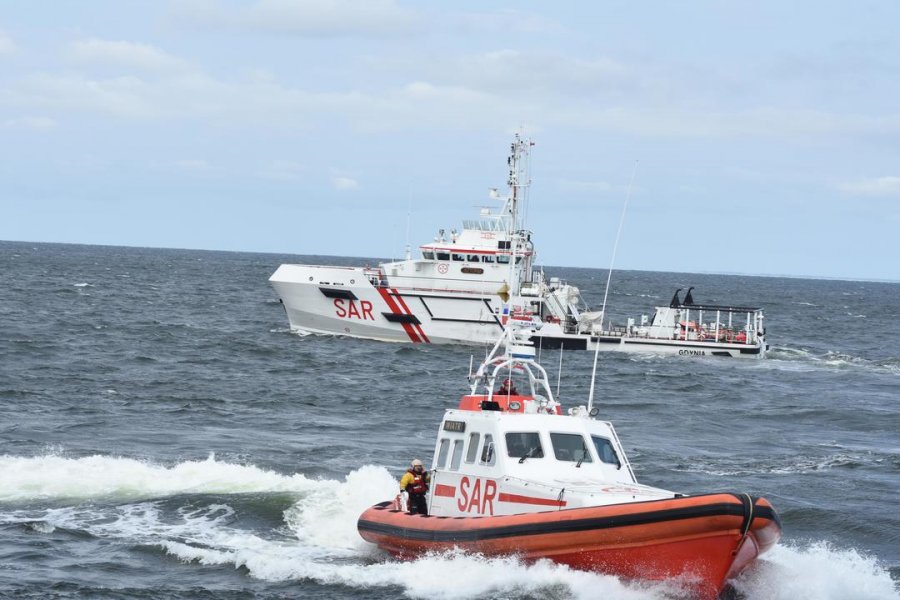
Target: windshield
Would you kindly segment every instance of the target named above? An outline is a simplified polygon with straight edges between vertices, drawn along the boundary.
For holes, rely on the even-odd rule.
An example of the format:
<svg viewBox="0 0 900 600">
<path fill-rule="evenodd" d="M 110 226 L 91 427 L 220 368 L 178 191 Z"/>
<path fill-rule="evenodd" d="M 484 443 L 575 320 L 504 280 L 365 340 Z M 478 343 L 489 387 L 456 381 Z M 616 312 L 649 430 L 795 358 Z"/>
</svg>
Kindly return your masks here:
<svg viewBox="0 0 900 600">
<path fill-rule="evenodd" d="M 542 458 L 544 455 L 539 435 L 537 432 L 512 432 L 505 435 L 508 457 L 521 458 L 523 462 L 525 458 Z"/>
<path fill-rule="evenodd" d="M 598 456 L 602 462 L 615 465 L 619 468 L 621 467 L 621 463 L 616 453 L 610 440 L 599 436 L 592 436 L 592 440 Z"/>
<path fill-rule="evenodd" d="M 555 457 L 558 461 L 575 462 L 593 462 L 587 446 L 582 435 L 578 434 L 550 433 L 550 435 Z"/>
</svg>

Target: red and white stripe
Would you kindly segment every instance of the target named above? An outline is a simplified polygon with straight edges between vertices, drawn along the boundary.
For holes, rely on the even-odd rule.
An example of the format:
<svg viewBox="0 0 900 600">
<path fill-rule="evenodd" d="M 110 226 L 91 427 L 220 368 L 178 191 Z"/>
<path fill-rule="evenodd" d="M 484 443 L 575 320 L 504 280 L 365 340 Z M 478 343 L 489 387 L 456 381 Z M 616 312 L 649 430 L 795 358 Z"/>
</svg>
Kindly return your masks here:
<svg viewBox="0 0 900 600">
<path fill-rule="evenodd" d="M 412 313 L 400 294 L 394 287 L 390 289 L 377 286 L 377 290 L 385 302 L 391 312 L 398 315 L 403 314 L 408 315 L 412 315 Z M 430 343 L 430 341 L 422 329 L 421 324 L 405 323 L 400 323 L 413 343 Z"/>
</svg>

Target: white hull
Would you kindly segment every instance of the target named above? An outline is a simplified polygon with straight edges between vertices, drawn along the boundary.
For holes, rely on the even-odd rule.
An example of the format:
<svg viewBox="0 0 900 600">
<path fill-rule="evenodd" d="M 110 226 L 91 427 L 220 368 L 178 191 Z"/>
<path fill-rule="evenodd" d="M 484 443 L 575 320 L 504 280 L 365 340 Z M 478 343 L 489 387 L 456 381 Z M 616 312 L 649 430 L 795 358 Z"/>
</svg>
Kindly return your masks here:
<svg viewBox="0 0 900 600">
<path fill-rule="evenodd" d="M 493 343 L 502 330 L 499 316 L 501 301 L 496 294 L 415 288 L 399 289 L 394 287 L 373 285 L 365 269 L 298 265 L 282 265 L 270 279 L 284 305 L 292 330 L 321 334 L 332 334 L 391 342 L 450 344 L 468 343 L 472 344 Z"/>
<path fill-rule="evenodd" d="M 492 344 L 503 330 L 502 301 L 496 293 L 462 291 L 447 289 L 395 287 L 381 284 L 371 271 L 363 268 L 334 267 L 286 264 L 281 266 L 270 279 L 285 308 L 292 331 L 337 335 L 391 342 L 447 344 Z M 659 353 L 692 357 L 701 356 L 762 357 L 765 353 L 765 343 L 750 344 L 654 338 L 633 335 L 607 336 L 584 333 L 567 333 L 559 323 L 545 323 L 535 337 L 535 346 L 550 349 L 556 348 L 609 351 L 636 353 Z"/>
</svg>

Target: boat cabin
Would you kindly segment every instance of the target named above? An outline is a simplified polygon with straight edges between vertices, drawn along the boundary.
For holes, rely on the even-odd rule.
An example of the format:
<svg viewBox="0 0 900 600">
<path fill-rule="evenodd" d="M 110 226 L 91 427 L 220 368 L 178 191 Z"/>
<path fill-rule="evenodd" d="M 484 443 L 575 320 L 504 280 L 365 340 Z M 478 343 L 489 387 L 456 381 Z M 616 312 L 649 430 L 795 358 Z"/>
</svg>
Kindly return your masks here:
<svg viewBox="0 0 900 600">
<path fill-rule="evenodd" d="M 575 407 L 564 414 L 558 404 L 541 397 L 495 394 L 490 400 L 484 395 L 464 395 L 457 409 L 448 410 L 442 420 L 434 452 L 429 514 L 437 516 L 459 516 L 516 514 L 549 507 L 570 508 L 622 501 L 624 495 L 629 502 L 646 491 L 637 482 L 614 428 L 609 422 L 594 420 L 584 407 Z"/>
<path fill-rule="evenodd" d="M 763 310 L 758 307 L 733 306 L 693 303 L 690 287 L 683 302 L 679 298 L 680 289 L 676 291 L 669 305 L 656 307 L 652 320 L 648 323 L 646 317 L 642 317 L 640 326 L 634 326 L 633 320 L 629 320 L 628 333 L 647 338 L 716 342 L 752 345 L 758 344 L 765 334 Z"/>
</svg>

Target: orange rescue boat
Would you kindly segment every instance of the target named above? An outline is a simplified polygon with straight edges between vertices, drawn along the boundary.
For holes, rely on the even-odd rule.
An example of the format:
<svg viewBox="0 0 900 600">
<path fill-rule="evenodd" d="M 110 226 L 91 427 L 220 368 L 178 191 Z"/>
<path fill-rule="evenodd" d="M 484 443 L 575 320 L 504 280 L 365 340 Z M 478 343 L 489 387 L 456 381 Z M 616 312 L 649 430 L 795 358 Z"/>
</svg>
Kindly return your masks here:
<svg viewBox="0 0 900 600">
<path fill-rule="evenodd" d="M 407 514 L 403 497 L 378 504 L 363 512 L 357 524 L 361 537 L 397 557 L 410 560 L 428 552 L 459 549 L 488 556 L 515 555 L 527 560 L 547 559 L 576 568 L 638 579 L 678 579 L 702 598 L 716 598 L 731 579 L 781 539 L 779 516 L 767 500 L 747 494 L 718 493 L 692 496 L 639 484 L 612 423 L 598 420 L 592 392 L 586 406 L 575 406 L 564 412 L 554 396 L 545 371 L 536 361 L 532 339 L 534 323 L 511 319 L 503 335 L 476 373 L 470 373 L 471 389 L 454 408 L 446 411 L 438 432 L 431 472 L 431 485 L 425 498 L 428 514 Z M 502 393 L 493 389 L 502 380 Z"/>
<path fill-rule="evenodd" d="M 545 558 L 578 569 L 602 572 L 630 578 L 656 580 L 680 578 L 702 598 L 716 598 L 727 580 L 737 575 L 756 558 L 779 541 L 781 528 L 777 514 L 767 500 L 743 494 L 712 494 L 652 501 L 487 517 L 460 517 L 413 515 L 397 509 L 394 502 L 383 502 L 368 509 L 359 517 L 358 528 L 363 538 L 399 558 L 410 559 L 425 553 L 456 548 L 488 556 L 517 555 L 528 561 Z"/>
</svg>

